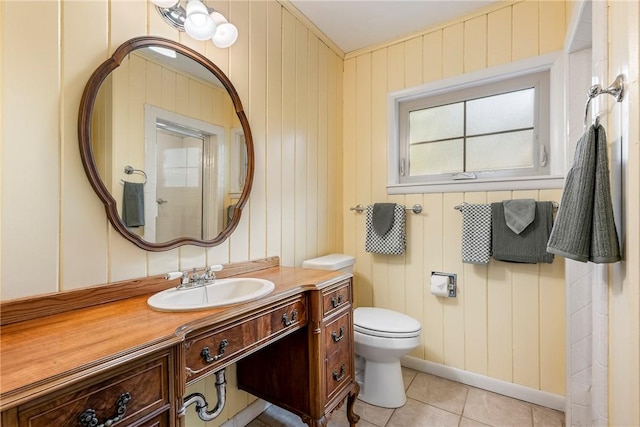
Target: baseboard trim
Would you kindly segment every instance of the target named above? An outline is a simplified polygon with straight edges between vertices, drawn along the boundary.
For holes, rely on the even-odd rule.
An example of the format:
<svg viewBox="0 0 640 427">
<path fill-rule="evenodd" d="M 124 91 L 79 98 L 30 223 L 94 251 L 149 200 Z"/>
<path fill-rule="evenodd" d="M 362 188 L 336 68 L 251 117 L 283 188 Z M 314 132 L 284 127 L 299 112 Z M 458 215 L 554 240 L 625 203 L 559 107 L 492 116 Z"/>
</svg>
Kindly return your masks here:
<svg viewBox="0 0 640 427">
<path fill-rule="evenodd" d="M 254 419 L 271 406 L 271 403 L 265 401 L 261 399 L 258 399 L 238 413 L 232 418 L 227 421 L 220 426 L 223 427 L 244 427 L 250 423 Z"/>
<path fill-rule="evenodd" d="M 565 411 L 565 398 L 562 396 L 497 379 L 456 368 L 428 361 L 410 356 L 406 356 L 401 359 L 402 366 L 472 386 L 528 402 L 560 411 Z"/>
</svg>

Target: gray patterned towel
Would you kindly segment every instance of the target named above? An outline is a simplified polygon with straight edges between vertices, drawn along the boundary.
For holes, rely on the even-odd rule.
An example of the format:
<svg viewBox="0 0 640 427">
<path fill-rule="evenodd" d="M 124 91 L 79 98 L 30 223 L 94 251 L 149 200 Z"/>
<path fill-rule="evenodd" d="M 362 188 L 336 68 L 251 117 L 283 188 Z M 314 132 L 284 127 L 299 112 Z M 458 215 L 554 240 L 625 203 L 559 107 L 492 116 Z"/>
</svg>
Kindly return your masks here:
<svg viewBox="0 0 640 427">
<path fill-rule="evenodd" d="M 611 202 L 606 136 L 604 128 L 600 125 L 596 128 L 592 125 L 579 141 L 576 148 L 572 166 L 567 175 L 556 220 L 547 245 L 547 251 L 562 256 L 581 262 L 608 263 L 620 261 L 621 257 Z"/>
<path fill-rule="evenodd" d="M 373 206 L 368 206 L 366 212 L 366 234 L 365 249 L 367 252 L 391 255 L 399 255 L 405 253 L 406 243 L 405 220 L 406 213 L 403 205 L 396 204 L 394 210 L 393 224 L 387 233 L 382 236 L 375 231 L 373 225 Z"/>
<path fill-rule="evenodd" d="M 462 236 L 461 243 L 462 262 L 474 264 L 488 264 L 491 254 L 491 206 L 487 204 L 465 204 L 460 207 L 463 216 L 462 223 Z"/>
</svg>

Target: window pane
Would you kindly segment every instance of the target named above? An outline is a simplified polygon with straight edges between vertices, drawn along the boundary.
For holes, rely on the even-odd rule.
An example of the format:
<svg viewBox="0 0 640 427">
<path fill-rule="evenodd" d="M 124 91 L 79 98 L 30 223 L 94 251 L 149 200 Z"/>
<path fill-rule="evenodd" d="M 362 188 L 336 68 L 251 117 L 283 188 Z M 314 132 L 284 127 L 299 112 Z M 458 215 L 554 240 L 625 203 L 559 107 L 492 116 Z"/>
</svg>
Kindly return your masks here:
<svg viewBox="0 0 640 427">
<path fill-rule="evenodd" d="M 410 144 L 463 136 L 464 112 L 463 103 L 453 104 L 413 111 L 409 112 L 410 130 Z"/>
<path fill-rule="evenodd" d="M 532 148 L 534 135 L 532 130 L 469 138 L 467 140 L 467 145 L 466 162 L 468 171 L 480 171 L 523 168 L 528 168 L 533 167 L 533 152 Z"/>
<path fill-rule="evenodd" d="M 490 133 L 516 129 L 528 128 L 532 128 L 534 124 L 534 116 L 535 88 L 522 90 L 468 101 L 467 106 L 467 135 Z"/>
<path fill-rule="evenodd" d="M 458 139 L 439 142 L 413 145 L 410 148 L 410 168 L 409 172 L 410 176 L 414 176 L 434 174 L 453 173 L 462 171 L 463 167 L 463 139 Z"/>
</svg>

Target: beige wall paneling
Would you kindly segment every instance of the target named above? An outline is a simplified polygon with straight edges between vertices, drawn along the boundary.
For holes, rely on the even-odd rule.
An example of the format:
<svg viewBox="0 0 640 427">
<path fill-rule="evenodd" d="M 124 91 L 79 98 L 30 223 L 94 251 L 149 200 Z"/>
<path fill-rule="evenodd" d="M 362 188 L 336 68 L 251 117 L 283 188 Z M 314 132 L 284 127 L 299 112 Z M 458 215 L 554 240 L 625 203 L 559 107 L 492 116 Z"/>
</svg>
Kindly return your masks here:
<svg viewBox="0 0 640 427">
<path fill-rule="evenodd" d="M 512 55 L 512 7 L 510 6 L 489 13 L 487 19 L 487 64 L 489 67 L 510 62 Z"/>
<path fill-rule="evenodd" d="M 566 334 L 565 321 L 566 317 L 565 296 L 565 277 L 564 270 L 565 262 L 563 257 L 555 256 L 553 264 L 539 264 L 540 270 L 540 366 L 540 389 L 558 395 L 565 395 L 566 382 L 565 363 L 561 363 L 565 358 L 565 338 Z M 552 190 L 540 190 L 540 201 L 553 201 L 560 202 L 562 192 L 559 188 Z"/>
<path fill-rule="evenodd" d="M 423 82 L 423 74 L 422 70 L 423 64 L 423 37 L 416 37 L 404 42 L 404 48 L 405 52 L 404 57 L 404 72 L 405 76 L 404 87 L 410 87 L 417 86 Z"/>
<path fill-rule="evenodd" d="M 371 102 L 371 171 L 371 197 L 373 202 L 387 202 L 387 193 L 386 189 L 387 179 L 385 171 L 387 170 L 387 126 L 386 121 L 387 107 L 386 103 L 387 89 L 387 49 L 381 49 L 371 53 L 371 89 L 372 93 Z M 376 262 L 375 256 L 372 265 L 372 283 L 371 300 L 365 305 L 372 305 L 378 307 L 388 308 L 389 294 L 393 288 L 390 282 L 387 262 Z"/>
<path fill-rule="evenodd" d="M 343 117 L 344 95 L 343 97 L 344 83 L 343 78 L 344 62 L 342 58 L 331 52 L 329 83 L 329 100 L 328 104 L 330 107 L 329 122 L 329 131 L 333 138 L 329 153 L 329 158 L 332 162 L 331 167 L 334 167 L 333 162 L 335 162 L 335 173 L 329 173 L 329 187 L 333 190 L 335 194 L 331 199 L 335 201 L 335 206 L 329 218 L 330 222 L 330 227 L 335 233 L 334 239 L 335 251 L 344 251 L 343 247 L 344 231 L 343 212 L 347 212 L 348 207 L 344 203 L 343 190 L 343 185 L 344 181 L 343 177 L 345 161 L 343 156 L 345 141 L 342 137 L 344 125 Z M 331 106 L 337 106 L 332 109 Z"/>
<path fill-rule="evenodd" d="M 343 207 L 342 214 L 344 227 L 343 238 L 343 248 L 345 253 L 356 256 L 356 263 L 354 267 L 354 299 L 357 295 L 361 280 L 359 272 L 358 246 L 356 224 L 360 220 L 359 214 L 348 209 L 360 203 L 366 203 L 357 200 L 356 187 L 356 142 L 357 138 L 356 127 L 356 105 L 357 101 L 356 72 L 356 58 L 344 61 L 343 88 L 344 99 L 343 148 L 343 163 L 342 167 L 343 179 L 342 189 L 343 193 Z"/>
<path fill-rule="evenodd" d="M 283 121 L 283 89 L 282 20 L 282 9 L 280 5 L 274 2 L 267 2 L 267 41 L 266 72 L 265 79 L 267 103 L 266 143 L 266 228 L 267 256 L 281 256 L 281 248 L 283 224 L 282 219 L 282 174 L 284 169 L 282 161 Z"/>
<path fill-rule="evenodd" d="M 2 296 L 6 299 L 22 297 L 33 294 L 58 291 L 59 282 L 60 180 L 60 86 L 61 72 L 59 64 L 60 54 L 58 39 L 59 10 L 56 3 L 39 4 L 39 13 L 34 16 L 33 5 L 23 2 L 3 2 L 2 41 L 2 112 L 3 116 L 2 141 L 2 228 Z M 33 251 L 36 246 L 41 255 L 37 260 L 37 268 L 33 268 L 34 262 Z M 28 44 L 33 55 L 25 55 L 22 50 Z M 33 28 L 38 28 L 37 35 L 33 33 Z"/>
<path fill-rule="evenodd" d="M 487 375 L 488 342 L 487 317 L 487 281 L 488 267 L 484 265 L 478 265 L 463 263 L 462 273 L 464 291 L 462 296 L 464 303 L 464 310 L 465 370 Z M 473 204 L 486 204 L 487 196 L 485 192 L 464 193 L 464 201 Z M 455 211 L 451 213 L 463 218 L 461 213 Z M 460 249 L 456 258 L 461 259 Z"/>
<path fill-rule="evenodd" d="M 61 9 L 63 14 L 62 39 L 63 88 L 61 126 L 63 172 L 62 177 L 60 252 L 60 290 L 68 290 L 107 282 L 108 262 L 107 231 L 108 223 L 103 205 L 91 187 L 82 166 L 79 154 L 77 124 L 78 107 L 85 83 L 93 71 L 107 56 L 107 25 L 97 26 L 85 17 L 93 16 L 100 22 L 107 22 L 108 10 L 106 3 L 94 2 L 64 2 Z"/>
<path fill-rule="evenodd" d="M 365 54 L 356 58 L 356 99 L 355 114 L 356 138 L 355 142 L 356 148 L 355 168 L 356 196 L 356 204 L 368 205 L 378 201 L 372 199 L 371 182 L 372 171 L 371 167 L 372 157 L 371 150 L 372 130 L 372 94 L 371 90 L 372 84 L 372 71 L 371 54 Z M 359 278 L 358 286 L 355 290 L 355 296 L 356 304 L 360 306 L 368 306 L 372 304 L 372 285 L 374 278 L 372 274 L 372 264 L 380 255 L 367 253 L 365 249 L 366 229 L 366 213 L 356 215 L 356 267 Z"/>
<path fill-rule="evenodd" d="M 487 67 L 487 15 L 482 15 L 464 22 L 464 72 L 467 73 L 478 70 L 483 69 Z"/>
<path fill-rule="evenodd" d="M 514 61 L 534 56 L 539 54 L 539 2 L 535 1 L 525 1 L 513 5 L 512 10 L 512 18 L 513 22 L 512 29 L 512 60 Z"/>
<path fill-rule="evenodd" d="M 513 304 L 512 275 L 511 264 L 497 261 L 492 259 L 488 267 L 487 299 L 488 351 L 487 361 L 488 365 L 488 375 L 495 378 L 511 382 L 513 381 L 513 314 L 514 308 Z M 487 203 L 500 202 L 511 198 L 511 191 L 488 192 L 487 197 Z"/>
<path fill-rule="evenodd" d="M 423 252 L 424 274 L 426 279 L 424 297 L 424 310 L 421 318 L 424 355 L 424 359 L 437 363 L 444 363 L 444 298 L 436 296 L 430 293 L 430 279 L 432 271 L 443 271 L 443 257 L 442 246 L 445 238 L 442 225 L 445 216 L 451 215 L 451 212 L 444 212 L 443 203 L 443 193 L 430 193 L 424 195 L 422 219 L 424 223 L 423 242 L 424 247 Z"/>
<path fill-rule="evenodd" d="M 335 247 L 333 236 L 334 231 L 328 227 L 329 218 L 332 214 L 332 208 L 335 208 L 335 201 L 330 199 L 330 194 L 334 194 L 329 187 L 329 174 L 330 162 L 334 163 L 334 159 L 329 158 L 329 143 L 336 143 L 332 137 L 329 141 L 329 116 L 328 100 L 329 84 L 328 77 L 330 64 L 329 49 L 321 42 L 318 42 L 318 78 L 317 101 L 317 118 L 318 122 L 317 129 L 317 195 L 316 208 L 318 213 L 317 218 L 317 239 L 316 246 L 308 255 L 325 255 Z"/>
<path fill-rule="evenodd" d="M 442 227 L 444 236 L 442 248 L 443 258 L 443 272 L 456 273 L 458 284 L 456 298 L 443 298 L 444 310 L 444 364 L 465 370 L 465 329 L 464 316 L 466 284 L 460 253 L 461 230 L 462 220 L 461 215 L 456 215 L 454 207 L 464 200 L 463 193 L 445 193 L 443 199 L 443 207 L 444 213 Z"/>
<path fill-rule="evenodd" d="M 267 121 L 267 66 L 268 2 L 249 2 L 250 31 L 248 35 L 249 43 L 249 104 L 246 108 L 254 143 L 255 161 L 254 178 L 250 198 L 251 202 L 244 213 L 249 218 L 250 239 L 248 259 L 259 259 L 267 256 L 267 245 L 266 240 L 267 218 L 266 214 L 267 208 L 267 153 L 266 149 Z"/>
<path fill-rule="evenodd" d="M 539 338 L 540 330 L 539 317 L 540 313 L 539 300 L 539 264 L 516 264 L 510 263 L 512 274 L 513 324 L 513 379 L 515 383 L 527 386 L 535 389 L 539 389 L 540 367 L 540 351 Z M 529 191 L 513 191 L 512 199 L 524 199 L 529 198 L 538 200 L 538 191 L 533 190 Z"/>
<path fill-rule="evenodd" d="M 308 143 L 308 119 L 307 115 L 308 107 L 308 89 L 310 84 L 308 74 L 308 56 L 309 52 L 308 37 L 308 30 L 296 19 L 295 32 L 295 41 L 296 45 L 295 54 L 295 149 L 294 166 L 295 170 L 294 183 L 294 221 L 293 225 L 294 237 L 294 266 L 300 266 L 304 259 L 306 250 L 307 222 L 306 192 Z"/>
<path fill-rule="evenodd" d="M 443 43 L 442 52 L 443 76 L 444 78 L 451 77 L 463 74 L 464 70 L 464 23 L 459 23 L 443 28 Z"/>
<path fill-rule="evenodd" d="M 443 55 L 442 51 L 443 47 L 443 31 L 440 30 L 432 32 L 428 33 L 423 36 L 423 47 L 424 51 L 423 56 L 423 82 L 429 82 L 443 78 Z"/>
<path fill-rule="evenodd" d="M 389 308 L 406 314 L 407 273 L 406 275 L 407 259 L 407 252 L 401 255 L 374 255 L 383 260 L 386 258 L 388 265 L 388 279 L 389 287 L 388 294 Z M 406 205 L 405 195 L 390 195 L 388 201 L 394 203 Z"/>
<path fill-rule="evenodd" d="M 543 54 L 551 52 L 558 51 L 563 49 L 566 25 L 567 18 L 565 10 L 567 3 L 563 1 L 543 1 L 539 3 L 539 54 Z"/>
<path fill-rule="evenodd" d="M 295 96 L 296 70 L 296 20 L 288 11 L 282 9 L 282 104 L 283 133 L 282 140 L 282 168 L 281 172 L 282 194 L 282 209 L 281 260 L 281 264 L 287 266 L 293 266 L 295 261 L 295 164 L 296 136 L 295 132 L 296 118 L 296 100 Z"/>
<path fill-rule="evenodd" d="M 405 274 L 405 313 L 418 320 L 423 324 L 422 317 L 424 312 L 425 300 L 425 287 L 429 281 L 430 274 L 425 273 L 423 260 L 424 258 L 424 213 L 416 214 L 411 211 L 407 211 L 407 221 L 406 225 L 407 237 L 407 244 Z M 410 208 L 417 204 L 424 206 L 423 194 L 410 194 L 405 197 L 406 207 Z M 424 360 L 424 346 L 419 346 L 410 353 L 411 356 L 418 357 Z M 393 286 L 398 287 L 398 283 Z"/>
<path fill-rule="evenodd" d="M 239 37 L 235 44 L 228 49 L 229 67 L 228 75 L 243 102 L 243 106 L 248 115 L 252 110 L 249 88 L 249 69 L 250 27 L 249 2 L 245 0 L 229 2 L 229 9 L 228 18 L 238 29 Z M 229 238 L 229 252 L 230 262 L 244 261 L 249 259 L 250 235 L 250 223 L 249 218 L 252 211 L 250 198 L 244 209 L 238 226 Z M 208 40 L 206 44 L 212 44 Z"/>
<path fill-rule="evenodd" d="M 318 225 L 319 208 L 318 199 L 319 146 L 318 135 L 318 115 L 319 77 L 319 40 L 309 32 L 308 37 L 308 48 L 307 63 L 308 77 L 307 100 L 307 132 L 306 173 L 305 206 L 306 222 L 305 226 L 306 238 L 306 246 L 299 264 L 309 257 L 317 256 L 318 238 L 327 230 L 321 230 Z"/>
</svg>

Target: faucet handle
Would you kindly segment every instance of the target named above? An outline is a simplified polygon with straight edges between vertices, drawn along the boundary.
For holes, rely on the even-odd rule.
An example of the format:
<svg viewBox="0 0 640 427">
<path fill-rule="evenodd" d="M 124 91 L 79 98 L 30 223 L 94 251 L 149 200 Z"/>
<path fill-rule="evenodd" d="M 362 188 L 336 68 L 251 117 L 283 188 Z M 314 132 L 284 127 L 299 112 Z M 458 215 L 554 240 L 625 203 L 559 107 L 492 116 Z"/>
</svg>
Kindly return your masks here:
<svg viewBox="0 0 640 427">
<path fill-rule="evenodd" d="M 184 272 L 170 272 L 166 274 L 164 278 L 167 280 L 173 280 L 178 278 L 182 278 L 184 276 Z"/>
</svg>

